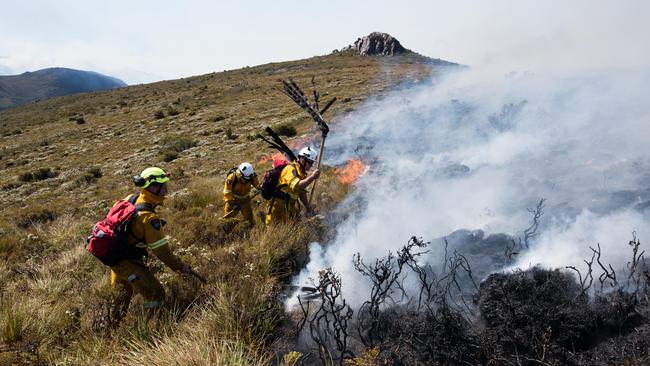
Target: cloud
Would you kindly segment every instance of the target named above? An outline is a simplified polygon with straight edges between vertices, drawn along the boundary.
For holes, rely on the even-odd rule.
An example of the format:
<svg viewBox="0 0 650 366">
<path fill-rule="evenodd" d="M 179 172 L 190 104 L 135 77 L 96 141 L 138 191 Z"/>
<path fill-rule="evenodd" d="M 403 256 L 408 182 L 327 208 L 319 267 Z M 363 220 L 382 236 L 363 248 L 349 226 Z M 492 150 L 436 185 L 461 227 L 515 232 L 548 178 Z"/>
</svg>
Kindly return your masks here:
<svg viewBox="0 0 650 366">
<path fill-rule="evenodd" d="M 326 4 L 242 2 L 227 5 L 213 2 L 194 1 L 189 4 L 165 4 L 149 1 L 130 2 L 118 1 L 109 7 L 90 2 L 70 1 L 11 2 L 3 6 L 5 17 L 0 25 L 0 50 L 14 60 L 10 66 L 20 71 L 53 66 L 91 67 L 124 79 L 129 82 L 154 76 L 169 79 L 266 63 L 311 57 L 352 43 L 356 38 L 374 31 L 386 31 L 398 38 L 405 46 L 423 54 L 483 68 L 491 67 L 503 70 L 592 70 L 606 68 L 650 67 L 650 48 L 647 41 L 650 29 L 646 14 L 650 13 L 650 2 L 639 0 L 630 0 L 623 4 L 605 1 L 531 1 L 500 0 L 487 2 L 409 1 L 398 6 L 386 0 L 349 2 L 334 0 Z M 144 71 L 154 75 L 134 77 L 119 73 L 127 69 Z M 331 19 L 337 19 L 337 27 L 331 27 Z"/>
</svg>

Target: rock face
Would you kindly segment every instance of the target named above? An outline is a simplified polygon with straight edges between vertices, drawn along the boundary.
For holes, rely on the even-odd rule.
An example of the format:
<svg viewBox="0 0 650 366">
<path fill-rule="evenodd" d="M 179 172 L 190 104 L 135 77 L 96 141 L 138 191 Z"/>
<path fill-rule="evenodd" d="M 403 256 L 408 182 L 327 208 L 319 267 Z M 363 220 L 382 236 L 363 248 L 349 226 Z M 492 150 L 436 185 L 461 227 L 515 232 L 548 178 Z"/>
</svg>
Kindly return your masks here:
<svg viewBox="0 0 650 366">
<path fill-rule="evenodd" d="M 397 39 L 386 33 L 374 32 L 369 35 L 358 39 L 354 44 L 348 47 L 348 49 L 353 49 L 361 55 L 377 55 L 390 56 L 410 52 L 410 51 L 404 48 Z"/>
</svg>

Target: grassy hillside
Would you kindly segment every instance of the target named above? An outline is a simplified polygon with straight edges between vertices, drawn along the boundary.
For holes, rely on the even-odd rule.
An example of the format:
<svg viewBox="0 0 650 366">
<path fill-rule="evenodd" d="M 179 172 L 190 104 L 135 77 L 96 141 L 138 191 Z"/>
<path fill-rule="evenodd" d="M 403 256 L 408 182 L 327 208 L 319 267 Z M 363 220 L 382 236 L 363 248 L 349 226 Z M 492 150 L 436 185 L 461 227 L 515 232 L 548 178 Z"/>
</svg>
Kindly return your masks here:
<svg viewBox="0 0 650 366">
<path fill-rule="evenodd" d="M 342 53 L 296 61 L 277 63 L 109 91 L 61 97 L 0 112 L 0 203 L 4 209 L 0 221 L 0 363 L 91 364 L 233 364 L 248 365 L 269 363 L 269 347 L 284 316 L 277 298 L 281 286 L 305 258 L 307 242 L 329 235 L 331 230 L 316 220 L 268 232 L 261 224 L 250 231 L 235 223 L 222 221 L 221 188 L 226 170 L 242 161 L 252 161 L 259 172 L 269 167 L 257 163 L 270 150 L 254 136 L 267 125 L 295 128 L 298 136 L 288 139 L 296 148 L 316 134 L 314 123 L 278 90 L 278 79 L 292 77 L 306 89 L 313 75 L 325 100 L 334 95 L 339 100 L 327 114 L 334 123 L 369 96 L 384 92 L 406 79 L 419 80 L 438 71 L 428 59 L 416 54 L 379 58 Z M 172 301 L 171 311 L 149 319 L 142 313 L 139 302 L 132 303 L 130 315 L 116 328 L 106 313 L 110 302 L 109 271 L 83 250 L 83 240 L 94 222 L 101 218 L 113 201 L 135 190 L 129 177 L 154 163 L 173 173 L 170 196 L 160 214 L 167 219 L 174 251 L 210 278 L 208 286 L 172 273 L 155 260 L 150 260 Z M 318 210 L 325 212 L 344 197 L 348 187 L 336 180 L 333 168 L 325 168 L 315 199 Z M 253 204 L 261 210 L 260 200 Z"/>
</svg>

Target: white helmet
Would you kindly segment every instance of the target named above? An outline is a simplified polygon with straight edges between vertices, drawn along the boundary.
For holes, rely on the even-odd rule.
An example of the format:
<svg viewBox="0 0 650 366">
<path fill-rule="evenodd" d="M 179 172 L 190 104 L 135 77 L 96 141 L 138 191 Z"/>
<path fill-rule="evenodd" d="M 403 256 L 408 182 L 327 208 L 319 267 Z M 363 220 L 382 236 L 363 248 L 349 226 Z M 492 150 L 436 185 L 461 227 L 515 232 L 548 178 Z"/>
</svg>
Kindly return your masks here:
<svg viewBox="0 0 650 366">
<path fill-rule="evenodd" d="M 241 163 L 238 167 L 238 170 L 241 174 L 244 179 L 248 179 L 252 178 L 255 173 L 253 166 L 249 163 L 247 162 L 243 162 L 245 163 Z"/>
<path fill-rule="evenodd" d="M 300 150 L 298 156 L 301 157 L 305 158 L 313 163 L 316 159 L 317 158 L 317 154 L 316 150 L 311 148 L 312 147 L 304 147 L 304 148 Z"/>
</svg>

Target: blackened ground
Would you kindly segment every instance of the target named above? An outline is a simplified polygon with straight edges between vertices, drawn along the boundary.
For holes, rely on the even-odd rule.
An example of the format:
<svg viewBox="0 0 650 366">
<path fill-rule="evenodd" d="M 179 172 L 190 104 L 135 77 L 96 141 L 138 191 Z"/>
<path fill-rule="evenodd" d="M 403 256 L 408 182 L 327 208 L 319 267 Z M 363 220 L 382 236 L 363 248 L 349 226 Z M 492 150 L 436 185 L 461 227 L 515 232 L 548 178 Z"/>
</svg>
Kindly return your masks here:
<svg viewBox="0 0 650 366">
<path fill-rule="evenodd" d="M 646 317 L 648 306 L 645 295 L 614 291 L 591 298 L 583 294 L 572 275 L 564 271 L 533 268 L 529 270 L 505 274 L 492 274 L 481 284 L 478 296 L 479 319 L 470 322 L 462 315 L 447 308 L 441 308 L 436 311 L 393 313 L 385 317 L 392 331 L 382 345 L 386 362 L 405 365 L 455 365 L 459 364 L 489 365 L 647 365 L 650 361 L 650 326 Z"/>
<path fill-rule="evenodd" d="M 373 336 L 374 345 L 364 347 L 354 334 L 362 334 L 353 320 L 348 326 L 349 350 L 356 358 L 352 360 L 335 359 L 335 364 L 372 365 L 613 365 L 650 365 L 650 330 L 647 285 L 627 292 L 615 287 L 585 291 L 578 285 L 572 273 L 567 271 L 533 268 L 508 273 L 499 273 L 488 276 L 480 285 L 473 306 L 461 308 L 453 305 L 453 301 L 440 301 L 443 297 L 438 297 L 435 303 L 393 306 L 382 311 L 379 318 L 379 324 Z M 292 343 L 306 356 L 297 364 L 308 365 L 324 364 L 302 336 L 302 342 Z M 372 363 L 364 363 L 371 348 L 379 350 L 378 355 L 372 359 Z M 285 338 L 285 350 L 291 350 L 291 341 Z M 301 336 L 294 332 L 289 338 Z M 351 319 L 358 319 L 356 312 Z"/>
</svg>

